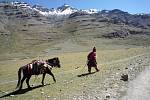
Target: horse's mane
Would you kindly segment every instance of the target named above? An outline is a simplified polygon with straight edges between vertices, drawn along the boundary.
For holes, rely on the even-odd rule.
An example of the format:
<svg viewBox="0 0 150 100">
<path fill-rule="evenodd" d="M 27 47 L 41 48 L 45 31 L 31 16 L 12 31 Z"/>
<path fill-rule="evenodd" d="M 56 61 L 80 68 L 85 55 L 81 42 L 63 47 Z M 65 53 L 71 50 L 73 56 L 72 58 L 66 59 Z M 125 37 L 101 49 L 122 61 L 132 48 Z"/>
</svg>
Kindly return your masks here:
<svg viewBox="0 0 150 100">
<path fill-rule="evenodd" d="M 55 57 L 47 60 L 50 62 L 52 62 L 54 60 L 58 59 L 58 57 Z"/>
<path fill-rule="evenodd" d="M 33 63 L 39 60 L 32 60 L 31 63 Z"/>
</svg>

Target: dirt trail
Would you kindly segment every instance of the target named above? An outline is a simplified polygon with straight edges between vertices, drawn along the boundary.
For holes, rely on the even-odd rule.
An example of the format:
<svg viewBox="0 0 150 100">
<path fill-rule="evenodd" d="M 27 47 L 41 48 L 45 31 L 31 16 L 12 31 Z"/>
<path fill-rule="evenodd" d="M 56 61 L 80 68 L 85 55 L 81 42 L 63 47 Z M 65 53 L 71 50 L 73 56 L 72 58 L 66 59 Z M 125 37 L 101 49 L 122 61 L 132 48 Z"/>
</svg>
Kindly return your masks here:
<svg viewBox="0 0 150 100">
<path fill-rule="evenodd" d="M 127 93 L 128 94 L 121 99 L 122 100 L 149 100 L 150 94 L 150 84 L 149 86 L 150 82 L 150 65 L 149 68 L 146 69 L 142 72 L 141 73 L 138 77 L 137 75 L 137 78 L 130 82 L 128 88 Z"/>
</svg>

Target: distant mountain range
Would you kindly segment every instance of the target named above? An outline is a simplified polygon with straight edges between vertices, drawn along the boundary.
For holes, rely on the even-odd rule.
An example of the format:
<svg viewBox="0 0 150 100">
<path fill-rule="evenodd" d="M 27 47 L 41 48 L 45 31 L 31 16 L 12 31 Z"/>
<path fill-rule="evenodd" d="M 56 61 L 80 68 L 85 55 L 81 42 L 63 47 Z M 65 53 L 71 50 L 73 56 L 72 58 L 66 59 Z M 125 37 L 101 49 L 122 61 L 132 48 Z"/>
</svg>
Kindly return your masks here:
<svg viewBox="0 0 150 100">
<path fill-rule="evenodd" d="M 100 10 L 102 11 L 95 9 L 91 9 L 85 10 L 74 8 L 66 4 L 63 5 L 57 8 L 53 8 L 49 9 L 39 5 L 34 5 L 32 6 L 24 2 L 12 2 L 8 4 L 14 7 L 19 10 L 20 9 L 24 10 L 23 12 L 19 12 L 15 11 L 11 12 L 4 12 L 8 15 L 11 15 L 15 13 L 16 13 L 16 17 L 20 17 L 18 16 L 24 17 L 28 17 L 29 15 L 33 17 L 43 16 L 50 17 L 54 19 L 54 18 L 58 20 L 58 19 L 63 20 L 59 18 L 73 18 L 77 16 L 81 16 L 85 15 L 94 16 L 98 19 L 98 18 L 102 18 L 101 22 L 109 22 L 115 24 L 122 23 L 120 24 L 125 24 L 130 26 L 141 27 L 139 28 L 149 29 L 150 27 L 150 14 L 131 14 L 127 12 L 122 11 L 118 9 L 110 10 Z M 8 3 L 1 2 L 1 4 L 7 5 L 6 4 Z M 19 15 L 20 14 L 22 15 Z"/>
<path fill-rule="evenodd" d="M 57 44 L 67 40 L 68 40 L 70 44 L 70 40 L 76 41 L 77 44 L 79 42 L 84 45 L 85 41 L 93 39 L 95 41 L 96 38 L 98 40 L 102 38 L 108 39 L 119 38 L 127 39 L 128 37 L 135 36 L 139 36 L 142 40 L 141 45 L 149 45 L 150 29 L 150 14 L 131 14 L 127 12 L 122 11 L 118 9 L 110 10 L 101 10 L 101 11 L 94 9 L 85 10 L 74 8 L 66 4 L 62 5 L 61 7 L 48 9 L 39 5 L 34 5 L 32 6 L 26 3 L 22 2 L 17 2 L 7 3 L 1 2 L 0 5 L 0 48 L 4 48 L 0 50 L 0 52 L 4 52 L 9 51 L 13 49 L 20 50 L 25 50 L 36 45 L 44 44 L 47 43 L 51 45 Z M 138 40 L 137 37 L 132 37 L 136 40 Z M 143 35 L 144 39 L 140 37 Z M 127 42 L 132 44 L 132 40 L 131 42 Z"/>
<path fill-rule="evenodd" d="M 57 8 L 53 8 L 49 9 L 39 5 L 34 5 L 32 6 L 24 2 L 12 2 L 12 5 L 18 7 L 22 8 L 27 10 L 28 8 L 28 11 L 32 11 L 31 13 L 35 12 L 40 14 L 44 16 L 53 16 L 51 15 L 58 16 L 69 16 L 69 18 L 82 15 L 95 14 L 95 15 L 104 17 L 108 21 L 110 21 L 114 23 L 121 23 L 128 24 L 138 27 L 149 28 L 150 26 L 150 14 L 130 14 L 127 12 L 122 11 L 118 9 L 110 10 L 104 10 L 100 11 L 96 9 L 91 9 L 85 10 L 74 8 L 69 5 L 65 4 Z"/>
<path fill-rule="evenodd" d="M 57 16 L 62 15 L 67 15 L 71 14 L 75 12 L 81 11 L 85 12 L 89 14 L 97 13 L 99 11 L 95 9 L 84 10 L 80 10 L 72 7 L 66 4 L 62 5 L 62 6 L 57 8 L 53 8 L 49 9 L 39 5 L 34 5 L 32 6 L 24 2 L 12 2 L 12 5 L 26 9 L 29 9 L 37 11 L 41 14 L 45 16 L 55 15 L 59 15 Z"/>
</svg>

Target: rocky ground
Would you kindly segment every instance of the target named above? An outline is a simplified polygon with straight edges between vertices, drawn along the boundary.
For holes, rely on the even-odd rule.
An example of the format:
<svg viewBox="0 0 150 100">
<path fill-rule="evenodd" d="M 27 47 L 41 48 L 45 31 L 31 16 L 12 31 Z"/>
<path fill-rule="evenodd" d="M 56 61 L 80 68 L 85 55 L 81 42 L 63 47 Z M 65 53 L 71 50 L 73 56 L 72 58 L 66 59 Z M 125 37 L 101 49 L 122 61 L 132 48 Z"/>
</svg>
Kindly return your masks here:
<svg viewBox="0 0 150 100">
<path fill-rule="evenodd" d="M 116 9 L 105 13 L 105 10 L 98 14 L 90 15 L 74 14 L 68 18 L 62 19 L 53 20 L 53 18 L 49 18 L 32 13 L 25 10 L 7 5 L 5 6 L 2 5 L 0 8 L 0 96 L 8 95 L 0 99 L 17 100 L 108 100 L 129 99 L 133 100 L 132 96 L 136 97 L 134 93 L 131 97 L 131 92 L 139 91 L 142 83 L 138 83 L 137 81 L 145 81 L 145 87 L 147 92 L 142 93 L 149 93 L 146 89 L 150 89 L 147 86 L 149 79 L 143 79 L 142 76 L 148 76 L 147 71 L 140 74 L 143 70 L 148 68 L 150 65 L 150 56 L 149 52 L 150 42 L 150 15 L 146 14 L 142 15 L 132 15 L 126 12 L 121 11 Z M 18 67 L 28 63 L 35 59 L 47 59 L 57 55 L 61 59 L 62 67 L 61 69 L 52 69 L 57 79 L 57 83 L 53 84 L 52 78 L 45 78 L 45 83 L 51 83 L 43 87 L 39 87 L 41 77 L 38 78 L 36 82 L 34 82 L 34 76 L 31 80 L 31 84 L 35 84 L 33 90 L 28 90 L 24 84 L 23 91 L 18 93 L 14 92 L 16 84 Z M 84 67 L 87 54 L 93 46 L 96 46 L 99 56 L 98 60 L 99 66 L 100 71 L 95 73 L 93 68 L 93 74 L 87 74 L 87 68 L 82 68 Z M 141 99 L 147 99 L 147 96 Z M 138 87 L 138 90 L 134 89 Z M 136 92 L 142 94 L 141 92 Z M 120 77 L 123 76 L 124 78 Z"/>
<path fill-rule="evenodd" d="M 129 82 L 128 88 L 127 90 L 127 94 L 120 99 L 124 100 L 148 100 L 150 96 L 150 88 L 149 84 L 150 80 L 150 73 L 149 75 L 150 71 L 150 66 L 149 66 L 142 72 L 141 73 L 141 74 L 136 77 L 133 81 Z"/>
<path fill-rule="evenodd" d="M 111 64 L 107 70 L 104 71 L 106 72 L 101 71 L 94 76 L 91 76 L 98 78 L 95 80 L 93 80 L 93 84 L 91 84 L 83 83 L 83 87 L 86 87 L 82 90 L 78 90 L 78 91 L 75 96 L 73 93 L 72 96 L 67 99 L 72 100 L 111 100 L 149 100 L 147 99 L 147 95 L 149 97 L 148 91 L 142 90 L 144 91 L 139 91 L 143 88 L 141 87 L 144 83 L 140 85 L 140 87 L 138 82 L 141 82 L 141 78 L 136 78 L 144 69 L 149 67 L 150 61 L 150 56 L 149 54 L 145 54 L 143 55 L 137 55 L 137 56 L 126 59 L 123 60 L 116 63 L 115 62 Z M 141 96 L 141 92 L 145 93 L 145 91 L 148 95 L 145 94 L 146 96 L 140 99 L 136 95 L 139 95 Z M 128 75 L 128 80 L 124 80 L 120 77 L 124 74 Z M 146 78 L 142 79 L 143 83 L 144 81 L 148 82 L 148 78 Z M 143 72 L 146 75 L 142 74 L 141 75 L 149 77 L 148 76 L 148 70 L 147 73 Z M 97 77 L 98 74 L 102 74 L 100 73 L 106 73 L 102 76 Z M 144 89 L 149 89 L 148 84 L 147 84 Z M 131 83 L 135 86 L 132 86 L 130 85 Z M 129 93 L 134 92 L 133 95 Z M 136 87 L 137 86 L 139 86 L 138 90 Z M 138 92 L 138 94 L 135 93 Z M 135 98 L 134 98 L 135 96 L 137 97 Z M 135 82 L 134 80 L 135 78 Z M 101 78 L 103 79 L 100 79 Z M 132 90 L 133 89 L 135 90 Z"/>
<path fill-rule="evenodd" d="M 148 75 L 149 70 L 148 69 L 150 65 L 150 56 L 149 52 L 143 51 L 140 55 L 140 51 L 137 55 L 130 56 L 128 57 L 124 57 L 120 55 L 122 59 L 117 59 L 117 54 L 115 57 L 110 63 L 109 58 L 106 57 L 107 58 L 107 62 L 103 61 L 99 63 L 99 67 L 100 71 L 95 73 L 95 69 L 92 70 L 93 74 L 88 74 L 87 72 L 87 68 L 82 66 L 77 66 L 79 65 L 84 65 L 79 62 L 83 62 L 86 53 L 76 53 L 71 55 L 69 54 L 62 55 L 60 58 L 61 58 L 63 67 L 60 69 L 55 70 L 53 71 L 57 79 L 57 83 L 53 84 L 52 85 L 53 81 L 51 81 L 51 77 L 45 79 L 45 84 L 50 83 L 50 84 L 43 87 L 38 86 L 40 83 L 41 79 L 40 75 L 36 81 L 35 80 L 33 76 L 30 83 L 31 84 L 35 83 L 32 90 L 27 90 L 25 84 L 23 91 L 18 93 L 14 92 L 12 92 L 16 85 L 16 81 L 17 77 L 15 73 L 16 71 L 9 74 L 11 75 L 1 75 L 1 86 L 0 95 L 2 96 L 6 95 L 6 97 L 4 97 L 0 98 L 1 99 L 16 100 L 20 100 L 21 98 L 25 99 L 40 100 L 44 99 L 45 100 L 137 100 L 136 98 L 138 98 L 137 94 L 140 94 L 141 99 L 139 100 L 146 100 L 149 95 L 149 89 L 148 84 L 149 80 Z M 105 57 L 106 55 L 105 53 L 108 53 L 108 56 L 111 58 L 110 52 L 106 51 L 104 52 Z M 12 66 L 16 66 L 14 62 L 16 61 L 13 61 L 9 63 L 11 64 L 12 62 Z M 128 78 L 122 78 L 123 74 L 128 76 Z M 4 73 L 5 70 L 4 69 L 0 71 Z M 115 55 L 115 53 L 113 50 L 112 54 L 113 55 Z M 143 72 L 144 68 L 148 71 Z M 103 55 L 102 50 L 101 52 L 100 51 L 102 57 Z M 73 62 L 78 59 L 79 57 L 79 61 Z M 68 67 L 66 70 L 65 66 L 67 65 Z M 141 95 L 145 96 L 142 99 Z M 145 73 L 144 74 L 140 74 L 141 72 Z M 100 62 L 99 58 L 97 62 Z M 116 53 L 119 54 L 118 50 Z M 69 68 L 69 66 L 72 67 L 73 68 Z M 131 93 L 136 93 L 132 95 Z M 135 97 L 136 96 L 137 97 L 133 99 L 134 96 Z M 70 58 L 69 60 L 66 58 Z M 103 59 L 105 58 L 104 56 Z M 26 62 L 21 62 L 24 63 Z M 144 93 L 146 94 L 141 94 Z"/>
</svg>

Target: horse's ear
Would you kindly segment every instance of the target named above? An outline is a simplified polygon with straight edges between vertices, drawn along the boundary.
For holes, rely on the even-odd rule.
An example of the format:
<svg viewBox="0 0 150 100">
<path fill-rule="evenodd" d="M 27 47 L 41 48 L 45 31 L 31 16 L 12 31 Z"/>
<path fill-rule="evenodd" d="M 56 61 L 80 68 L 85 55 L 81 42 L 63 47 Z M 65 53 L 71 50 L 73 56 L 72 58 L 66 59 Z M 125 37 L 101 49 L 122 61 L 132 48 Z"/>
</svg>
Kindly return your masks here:
<svg viewBox="0 0 150 100">
<path fill-rule="evenodd" d="M 60 60 L 58 59 L 60 58 L 56 57 L 57 60 Z"/>
<path fill-rule="evenodd" d="M 58 57 L 54 58 L 57 60 L 55 61 L 59 61 L 59 58 Z"/>
<path fill-rule="evenodd" d="M 48 63 L 50 59 L 47 59 L 47 61 Z"/>
</svg>

